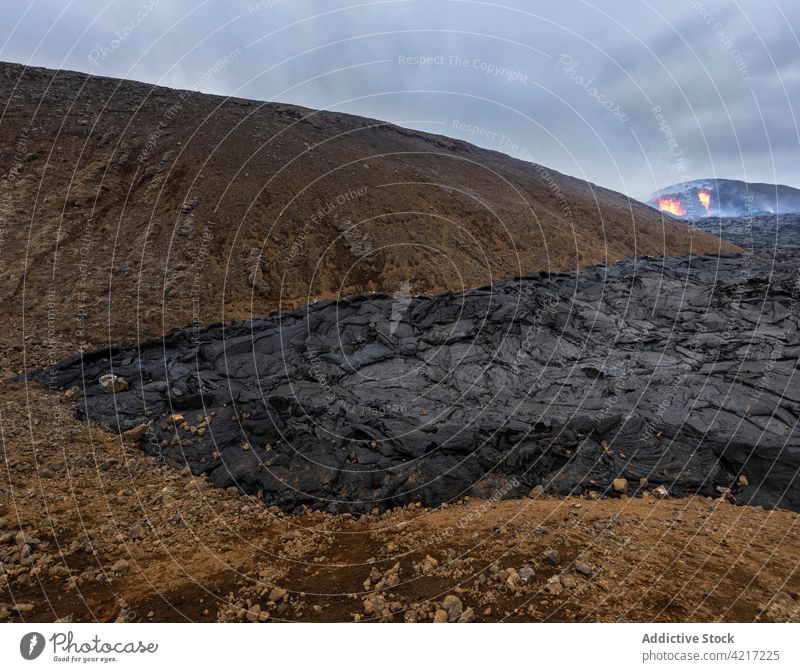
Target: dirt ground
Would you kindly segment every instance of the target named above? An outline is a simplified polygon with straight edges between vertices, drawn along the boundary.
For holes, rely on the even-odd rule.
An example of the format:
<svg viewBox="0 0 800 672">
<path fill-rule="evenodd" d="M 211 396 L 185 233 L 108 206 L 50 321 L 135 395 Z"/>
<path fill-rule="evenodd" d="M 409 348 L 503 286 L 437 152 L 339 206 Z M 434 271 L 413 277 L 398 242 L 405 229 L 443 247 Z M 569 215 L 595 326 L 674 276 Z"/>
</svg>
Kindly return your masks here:
<svg viewBox="0 0 800 672">
<path fill-rule="evenodd" d="M 796 513 L 733 506 L 720 499 L 587 499 L 463 500 L 432 510 L 413 506 L 358 518 L 317 513 L 288 517 L 234 491 L 210 488 L 204 480 L 147 457 L 129 439 L 76 421 L 72 400 L 36 385 L 8 384 L 1 388 L 0 439 L 3 460 L 0 493 L 0 620 L 7 621 L 474 621 L 800 621 L 800 521 Z"/>
</svg>

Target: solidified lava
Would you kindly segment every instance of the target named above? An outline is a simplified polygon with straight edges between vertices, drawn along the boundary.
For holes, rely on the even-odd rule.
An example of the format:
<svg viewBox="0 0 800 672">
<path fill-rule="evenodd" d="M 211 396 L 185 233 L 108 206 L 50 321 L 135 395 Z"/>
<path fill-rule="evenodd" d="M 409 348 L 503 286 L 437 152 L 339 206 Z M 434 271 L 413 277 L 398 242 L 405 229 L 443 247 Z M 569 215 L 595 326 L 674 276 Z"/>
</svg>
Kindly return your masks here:
<svg viewBox="0 0 800 672">
<path fill-rule="evenodd" d="M 288 512 L 306 508 L 357 512 L 418 501 L 430 506 L 469 494 L 484 497 L 524 496 L 537 484 L 554 493 L 631 493 L 663 485 L 672 497 L 692 493 L 735 498 L 737 502 L 800 509 L 797 475 L 800 464 L 800 385 L 794 371 L 800 351 L 797 302 L 800 261 L 790 252 L 733 256 L 630 260 L 566 273 L 510 279 L 476 290 L 432 296 L 361 295 L 233 325 L 182 331 L 137 347 L 121 346 L 76 357 L 32 378 L 82 390 L 79 412 L 93 422 L 124 431 L 148 425 L 140 443 L 148 453 L 207 474 L 212 484 L 257 494 Z M 129 389 L 106 394 L 97 383 L 100 377 L 112 372 L 128 381 Z"/>
</svg>

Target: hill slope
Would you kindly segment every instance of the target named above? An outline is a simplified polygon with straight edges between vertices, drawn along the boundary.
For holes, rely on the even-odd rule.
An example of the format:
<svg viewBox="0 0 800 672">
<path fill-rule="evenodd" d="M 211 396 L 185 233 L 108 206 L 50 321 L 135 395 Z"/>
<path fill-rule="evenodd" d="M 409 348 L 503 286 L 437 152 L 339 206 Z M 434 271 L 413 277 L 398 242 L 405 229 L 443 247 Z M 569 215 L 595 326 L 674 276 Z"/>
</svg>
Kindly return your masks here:
<svg viewBox="0 0 800 672">
<path fill-rule="evenodd" d="M 630 256 L 731 251 L 737 249 L 707 234 L 697 233 L 618 193 L 465 143 L 344 114 L 317 112 L 288 105 L 231 99 L 76 73 L 0 64 L 0 128 L 5 141 L 0 148 L 4 176 L 0 212 L 3 233 L 0 270 L 3 370 L 8 373 L 53 362 L 81 346 L 153 336 L 178 327 L 260 315 L 317 298 L 374 290 L 415 294 L 484 285 L 503 277 L 618 260 Z"/>
</svg>

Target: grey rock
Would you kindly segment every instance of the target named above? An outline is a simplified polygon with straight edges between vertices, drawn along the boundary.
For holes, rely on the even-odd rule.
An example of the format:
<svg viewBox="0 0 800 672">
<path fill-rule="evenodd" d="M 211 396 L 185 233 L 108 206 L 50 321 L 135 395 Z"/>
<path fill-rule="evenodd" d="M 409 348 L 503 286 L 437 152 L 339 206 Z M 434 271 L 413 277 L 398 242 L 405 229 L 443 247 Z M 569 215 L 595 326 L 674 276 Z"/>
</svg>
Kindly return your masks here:
<svg viewBox="0 0 800 672">
<path fill-rule="evenodd" d="M 549 549 L 542 555 L 548 564 L 555 566 L 560 565 L 561 561 L 560 555 L 558 551 L 554 549 Z"/>
<path fill-rule="evenodd" d="M 535 575 L 535 571 L 529 566 L 525 565 L 520 568 L 518 574 L 519 578 L 518 580 L 520 585 L 526 585 Z"/>
<path fill-rule="evenodd" d="M 111 571 L 115 573 L 123 574 L 127 574 L 129 571 L 129 565 L 128 561 L 124 559 L 120 559 L 112 566 Z"/>
</svg>

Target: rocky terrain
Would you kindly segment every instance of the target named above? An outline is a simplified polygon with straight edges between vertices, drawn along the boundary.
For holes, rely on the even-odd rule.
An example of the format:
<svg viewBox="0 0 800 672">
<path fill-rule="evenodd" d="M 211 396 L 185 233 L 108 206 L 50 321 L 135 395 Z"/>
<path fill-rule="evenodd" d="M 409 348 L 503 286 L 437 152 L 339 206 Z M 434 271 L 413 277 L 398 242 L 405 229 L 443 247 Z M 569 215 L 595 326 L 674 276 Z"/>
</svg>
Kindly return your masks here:
<svg viewBox="0 0 800 672">
<path fill-rule="evenodd" d="M 3 183 L 0 207 L 0 371 L 10 374 L 57 361 L 82 348 L 157 336 L 176 328 L 262 316 L 316 299 L 373 291 L 417 294 L 484 286 L 505 277 L 614 261 L 628 256 L 697 253 L 735 249 L 622 195 L 536 165 L 452 139 L 350 115 L 167 89 L 146 84 L 4 63 L 0 65 L 0 163 Z"/>
<path fill-rule="evenodd" d="M 420 502 L 431 507 L 468 495 L 507 498 L 523 496 L 537 486 L 552 494 L 628 495 L 653 488 L 659 496 L 714 495 L 743 503 L 800 509 L 799 383 L 794 376 L 800 345 L 798 305 L 800 259 L 792 252 L 633 260 L 566 273 L 510 279 L 486 288 L 406 300 L 374 295 L 317 303 L 310 307 L 227 327 L 217 325 L 137 345 L 98 351 L 35 374 L 34 379 L 78 398 L 81 417 L 127 434 L 160 460 L 187 466 L 219 487 L 236 487 L 288 512 L 310 509 L 357 513 Z"/>
<path fill-rule="evenodd" d="M 414 505 L 357 517 L 316 512 L 290 517 L 239 491 L 211 487 L 207 480 L 156 462 L 126 438 L 75 420 L 76 401 L 40 386 L 7 385 L 0 415 L 3 458 L 0 486 L 0 621 L 117 621 L 126 622 L 201 621 L 281 622 L 286 621 L 797 621 L 800 617 L 799 523 L 797 513 L 736 506 L 721 498 L 657 499 L 645 491 L 639 497 L 595 500 L 585 497 L 508 500 L 466 498 L 434 509 Z"/>
<path fill-rule="evenodd" d="M 0 621 L 767 621 L 797 621 L 800 605 L 796 471 L 796 265 L 789 255 L 682 259 L 647 259 L 605 267 L 592 266 L 631 257 L 737 252 L 739 248 L 595 185 L 454 140 L 343 114 L 180 91 L 75 73 L 0 64 L 1 191 L 0 198 Z"/>
<path fill-rule="evenodd" d="M 784 214 L 782 215 L 765 215 L 749 217 L 727 217 L 723 218 L 711 217 L 701 219 L 693 223 L 695 227 L 703 231 L 719 236 L 733 244 L 748 250 L 800 247 L 800 214 Z"/>
</svg>

